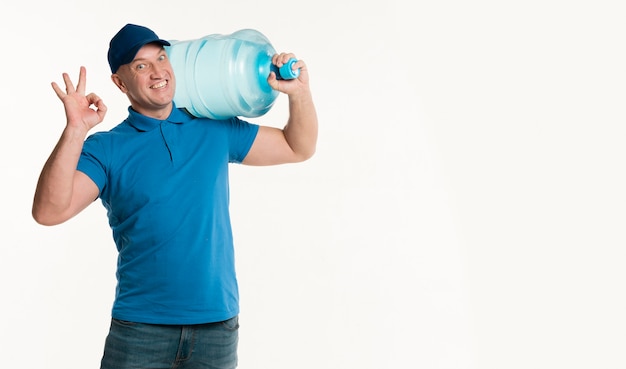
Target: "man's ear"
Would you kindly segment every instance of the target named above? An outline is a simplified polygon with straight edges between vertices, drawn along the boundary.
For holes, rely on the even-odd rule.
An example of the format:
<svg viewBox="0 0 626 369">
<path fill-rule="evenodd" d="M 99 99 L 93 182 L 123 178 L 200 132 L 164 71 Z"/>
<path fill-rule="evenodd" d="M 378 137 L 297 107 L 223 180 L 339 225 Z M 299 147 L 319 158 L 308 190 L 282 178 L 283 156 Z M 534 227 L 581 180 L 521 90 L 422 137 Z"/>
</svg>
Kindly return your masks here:
<svg viewBox="0 0 626 369">
<path fill-rule="evenodd" d="M 121 92 L 126 93 L 127 91 L 126 87 L 123 81 L 117 73 L 111 75 L 111 79 L 115 85 L 119 88 Z"/>
</svg>

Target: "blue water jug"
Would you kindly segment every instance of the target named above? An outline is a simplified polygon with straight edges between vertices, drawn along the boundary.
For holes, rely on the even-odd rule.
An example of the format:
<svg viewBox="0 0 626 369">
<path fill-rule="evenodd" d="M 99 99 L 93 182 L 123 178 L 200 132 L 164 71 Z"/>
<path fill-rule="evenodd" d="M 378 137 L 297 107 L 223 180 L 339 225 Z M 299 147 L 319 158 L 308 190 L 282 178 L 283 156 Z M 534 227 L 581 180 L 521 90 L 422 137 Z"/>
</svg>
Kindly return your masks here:
<svg viewBox="0 0 626 369">
<path fill-rule="evenodd" d="M 213 34 L 198 39 L 182 41 L 170 40 L 171 46 L 165 47 L 176 77 L 176 88 L 174 100 L 177 107 L 186 108 L 193 116 L 217 119 L 224 119 L 235 116 L 248 117 L 257 117 L 269 112 L 279 93 L 272 89 L 266 81 L 271 71 L 275 71 L 279 79 L 290 79 L 299 77 L 299 69 L 293 70 L 292 65 L 297 61 L 293 58 L 280 69 L 271 63 L 271 58 L 276 52 L 266 37 L 258 31 L 251 29 L 242 29 L 229 35 Z"/>
</svg>

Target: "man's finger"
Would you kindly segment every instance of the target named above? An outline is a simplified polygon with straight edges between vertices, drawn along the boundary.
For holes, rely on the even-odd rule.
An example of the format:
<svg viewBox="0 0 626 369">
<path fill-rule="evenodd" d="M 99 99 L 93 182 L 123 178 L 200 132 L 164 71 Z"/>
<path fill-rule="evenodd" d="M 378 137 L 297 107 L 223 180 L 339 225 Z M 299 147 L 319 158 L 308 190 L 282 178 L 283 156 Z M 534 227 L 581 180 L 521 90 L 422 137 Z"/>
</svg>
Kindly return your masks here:
<svg viewBox="0 0 626 369">
<path fill-rule="evenodd" d="M 80 67 L 78 86 L 77 84 L 77 92 L 84 95 L 86 90 L 86 68 L 83 66 Z"/>
<path fill-rule="evenodd" d="M 61 99 L 66 95 L 58 85 L 56 82 L 52 82 L 51 84 L 53 89 L 58 97 Z"/>
<path fill-rule="evenodd" d="M 66 91 L 68 94 L 71 93 L 75 92 L 75 89 L 73 84 L 68 74 L 67 73 L 63 73 L 63 79 L 66 87 Z"/>
</svg>

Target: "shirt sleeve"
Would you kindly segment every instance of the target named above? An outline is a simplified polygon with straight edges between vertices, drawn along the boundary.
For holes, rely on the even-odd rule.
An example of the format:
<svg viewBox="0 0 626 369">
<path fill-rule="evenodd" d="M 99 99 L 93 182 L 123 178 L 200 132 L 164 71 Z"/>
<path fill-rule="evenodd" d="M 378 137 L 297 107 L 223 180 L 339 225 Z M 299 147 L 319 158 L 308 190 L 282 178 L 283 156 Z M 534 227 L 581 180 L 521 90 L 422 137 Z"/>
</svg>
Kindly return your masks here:
<svg viewBox="0 0 626 369">
<path fill-rule="evenodd" d="M 230 140 L 229 145 L 230 149 L 229 156 L 229 162 L 234 163 L 241 163 L 245 158 L 253 144 L 259 129 L 258 125 L 244 121 L 234 116 L 228 126 L 230 130 L 229 139 Z"/>
<path fill-rule="evenodd" d="M 106 172 L 105 167 L 100 158 L 104 157 L 102 146 L 96 136 L 92 135 L 84 142 L 83 149 L 81 153 L 77 167 L 78 170 L 86 174 L 90 178 L 91 178 L 98 187 L 101 194 L 106 184 Z"/>
</svg>

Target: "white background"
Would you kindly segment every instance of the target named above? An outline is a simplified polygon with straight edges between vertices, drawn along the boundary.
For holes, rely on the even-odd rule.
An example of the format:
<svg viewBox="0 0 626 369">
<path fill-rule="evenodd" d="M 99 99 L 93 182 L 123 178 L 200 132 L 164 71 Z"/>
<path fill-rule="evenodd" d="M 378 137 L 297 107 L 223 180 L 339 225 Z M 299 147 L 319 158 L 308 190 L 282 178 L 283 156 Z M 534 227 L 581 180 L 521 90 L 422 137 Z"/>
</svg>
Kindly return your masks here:
<svg viewBox="0 0 626 369">
<path fill-rule="evenodd" d="M 144 24 L 164 38 L 184 40 L 251 27 L 264 33 L 278 51 L 291 51 L 307 62 L 320 121 L 319 153 L 307 163 L 269 168 L 232 167 L 232 207 L 241 293 L 240 368 L 494 368 L 626 368 L 625 230 L 626 212 L 624 162 L 626 79 L 626 14 L 619 1 L 363 1 L 265 2 L 236 0 L 217 2 L 184 1 L 63 1 L 5 2 L 0 13 L 0 30 L 3 37 L 2 68 L 1 222 L 0 275 L 3 305 L 0 329 L 2 368 L 98 368 L 114 293 L 115 250 L 102 205 L 98 201 L 77 217 L 57 227 L 37 226 L 30 216 L 31 200 L 39 172 L 65 124 L 62 105 L 49 85 L 67 71 L 76 79 L 80 65 L 87 66 L 88 90 L 98 93 L 110 108 L 106 119 L 96 130 L 110 129 L 125 117 L 128 101 L 110 82 L 106 54 L 109 39 L 126 23 Z M 281 127 L 286 119 L 286 97 L 281 96 L 269 114 L 254 121 Z"/>
</svg>

